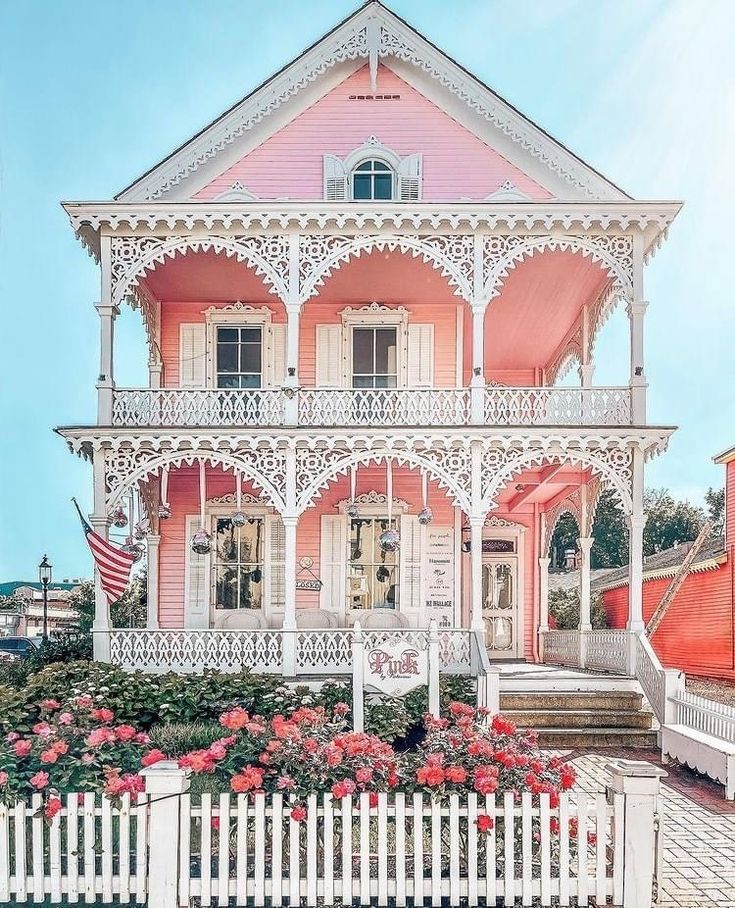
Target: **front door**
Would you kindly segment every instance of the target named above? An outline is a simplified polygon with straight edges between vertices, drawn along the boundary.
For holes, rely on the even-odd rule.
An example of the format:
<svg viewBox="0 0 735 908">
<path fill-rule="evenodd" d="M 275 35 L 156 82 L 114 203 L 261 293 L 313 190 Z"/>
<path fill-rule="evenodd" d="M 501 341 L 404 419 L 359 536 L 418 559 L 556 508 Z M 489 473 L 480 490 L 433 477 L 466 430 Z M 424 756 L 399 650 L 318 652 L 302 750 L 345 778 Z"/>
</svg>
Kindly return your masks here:
<svg viewBox="0 0 735 908">
<path fill-rule="evenodd" d="M 483 560 L 482 584 L 483 606 L 483 615 L 486 631 L 486 645 L 492 657 L 500 658 L 504 657 L 511 658 L 517 657 L 519 653 L 518 602 L 518 569 L 516 556 L 490 556 L 486 555 Z"/>
</svg>

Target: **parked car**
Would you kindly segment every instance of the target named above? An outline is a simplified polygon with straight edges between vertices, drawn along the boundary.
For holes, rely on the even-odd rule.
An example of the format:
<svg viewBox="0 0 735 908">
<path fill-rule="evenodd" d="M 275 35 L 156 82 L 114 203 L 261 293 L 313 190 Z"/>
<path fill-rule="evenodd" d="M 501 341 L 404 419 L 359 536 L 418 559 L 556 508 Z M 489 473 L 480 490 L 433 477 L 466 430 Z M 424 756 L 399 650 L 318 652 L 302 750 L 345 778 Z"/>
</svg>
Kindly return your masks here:
<svg viewBox="0 0 735 908">
<path fill-rule="evenodd" d="M 20 658 L 26 658 L 34 653 L 39 647 L 39 641 L 40 639 L 22 636 L 5 636 L 0 638 L 0 653 L 6 654 Z"/>
</svg>

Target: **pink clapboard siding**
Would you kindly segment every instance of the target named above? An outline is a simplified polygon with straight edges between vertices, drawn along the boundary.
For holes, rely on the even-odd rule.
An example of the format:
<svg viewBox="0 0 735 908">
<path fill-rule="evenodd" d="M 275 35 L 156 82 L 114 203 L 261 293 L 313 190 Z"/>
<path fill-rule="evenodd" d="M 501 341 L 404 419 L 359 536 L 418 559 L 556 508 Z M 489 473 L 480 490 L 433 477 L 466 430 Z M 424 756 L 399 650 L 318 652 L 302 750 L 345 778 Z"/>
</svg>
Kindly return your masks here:
<svg viewBox="0 0 735 908">
<path fill-rule="evenodd" d="M 358 100 L 350 96 L 370 95 L 369 67 L 362 68 L 221 174 L 194 197 L 200 199 L 210 199 L 227 190 L 238 180 L 258 198 L 318 199 L 323 197 L 323 155 L 327 153 L 344 157 L 372 136 L 402 156 L 419 152 L 423 155 L 423 198 L 431 201 L 452 200 L 460 198 L 483 199 L 509 180 L 523 193 L 534 199 L 549 199 L 550 193 L 401 79 L 386 66 L 380 65 L 378 73 L 378 95 L 401 95 L 395 100 Z"/>
<path fill-rule="evenodd" d="M 735 547 L 735 459 L 726 464 L 726 511 L 725 518 L 726 546 L 729 550 Z"/>
</svg>

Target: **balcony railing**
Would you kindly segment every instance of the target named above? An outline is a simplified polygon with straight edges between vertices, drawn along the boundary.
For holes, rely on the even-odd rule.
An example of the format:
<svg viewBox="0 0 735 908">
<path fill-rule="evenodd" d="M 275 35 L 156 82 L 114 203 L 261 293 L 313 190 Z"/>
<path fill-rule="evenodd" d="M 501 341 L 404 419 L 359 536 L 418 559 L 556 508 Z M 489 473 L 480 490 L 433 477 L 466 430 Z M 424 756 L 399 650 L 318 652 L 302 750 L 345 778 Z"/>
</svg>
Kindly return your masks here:
<svg viewBox="0 0 735 908">
<path fill-rule="evenodd" d="M 202 427 L 265 427 L 274 426 L 335 427 L 466 426 L 473 425 L 512 426 L 622 426 L 631 424 L 631 393 L 628 387 L 590 389 L 492 386 L 483 388 L 413 389 L 322 389 L 316 388 L 235 390 L 219 389 L 117 389 L 112 393 L 112 426 L 133 428 L 154 427 L 179 428 Z"/>
</svg>

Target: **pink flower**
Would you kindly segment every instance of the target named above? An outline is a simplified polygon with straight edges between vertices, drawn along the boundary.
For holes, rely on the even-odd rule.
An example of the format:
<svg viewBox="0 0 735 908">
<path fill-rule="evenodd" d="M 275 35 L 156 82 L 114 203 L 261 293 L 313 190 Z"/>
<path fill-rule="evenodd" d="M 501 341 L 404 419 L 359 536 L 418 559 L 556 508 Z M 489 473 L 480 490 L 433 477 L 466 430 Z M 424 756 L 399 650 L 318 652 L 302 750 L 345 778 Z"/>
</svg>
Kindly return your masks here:
<svg viewBox="0 0 735 908">
<path fill-rule="evenodd" d="M 50 737 L 53 733 L 53 729 L 48 723 L 44 722 L 40 722 L 35 724 L 32 728 L 33 733 L 39 736 L 44 737 Z"/>
<path fill-rule="evenodd" d="M 14 731 L 10 731 L 5 737 L 6 742 L 11 743 L 16 741 L 20 738 L 20 734 Z"/>
<path fill-rule="evenodd" d="M 58 724 L 66 726 L 73 724 L 74 719 L 73 715 L 69 712 L 61 712 L 57 718 Z"/>
<path fill-rule="evenodd" d="M 307 815 L 307 811 L 304 805 L 296 804 L 292 809 L 290 815 L 291 819 L 296 822 L 300 822 L 306 819 Z"/>
<path fill-rule="evenodd" d="M 9 777 L 8 773 L 4 771 L 0 771 L 0 788 L 4 787 L 7 784 Z"/>
<path fill-rule="evenodd" d="M 87 737 L 86 742 L 88 746 L 95 747 L 103 744 L 114 743 L 115 739 L 115 734 L 112 729 L 104 727 L 99 727 L 91 731 Z"/>
<path fill-rule="evenodd" d="M 295 780 L 291 777 L 286 775 L 281 775 L 277 780 L 276 785 L 279 790 L 291 790 L 295 788 L 296 784 Z"/>
<path fill-rule="evenodd" d="M 47 764 L 52 764 L 56 763 L 59 755 L 57 753 L 52 747 L 40 754 L 40 762 Z"/>
<path fill-rule="evenodd" d="M 128 742 L 134 739 L 137 733 L 135 728 L 130 725 L 123 724 L 116 727 L 114 731 L 115 738 L 119 741 L 124 742 Z"/>
<path fill-rule="evenodd" d="M 141 764 L 144 768 L 166 759 L 166 755 L 159 749 L 153 749 L 141 758 Z"/>
<path fill-rule="evenodd" d="M 249 714 L 242 707 L 236 707 L 224 713 L 220 717 L 220 724 L 232 731 L 237 731 L 242 729 L 250 720 Z"/>
<path fill-rule="evenodd" d="M 231 788 L 234 792 L 241 793 L 256 789 L 260 789 L 263 785 L 264 771 L 259 768 L 248 764 L 240 773 L 233 776 L 231 780 Z"/>
<path fill-rule="evenodd" d="M 76 701 L 76 705 L 80 708 L 84 708 L 88 709 L 93 706 L 93 699 L 91 695 L 85 694 L 77 697 Z"/>
<path fill-rule="evenodd" d="M 89 752 L 86 752 L 81 755 L 81 760 L 86 766 L 94 762 L 95 758 L 93 754 Z"/>
<path fill-rule="evenodd" d="M 356 770 L 355 774 L 355 778 L 358 783 L 363 785 L 371 782 L 373 777 L 373 772 L 370 768 L 361 767 Z"/>
<path fill-rule="evenodd" d="M 31 742 L 26 739 L 18 739 L 14 745 L 14 751 L 16 756 L 20 758 L 28 756 L 31 752 L 32 746 Z"/>
<path fill-rule="evenodd" d="M 331 792 L 335 799 L 340 799 L 352 794 L 356 789 L 355 783 L 350 778 L 342 781 L 337 782 L 332 785 Z"/>
<path fill-rule="evenodd" d="M 39 771 L 29 778 L 30 785 L 38 790 L 41 790 L 47 786 L 49 782 L 49 774 L 44 771 Z"/>
<path fill-rule="evenodd" d="M 149 735 L 143 732 L 139 732 L 135 735 L 134 742 L 140 744 L 150 744 L 150 739 Z"/>
<path fill-rule="evenodd" d="M 337 702 L 333 708 L 333 712 L 335 716 L 345 716 L 349 712 L 350 708 L 348 704 L 344 702 Z"/>
<path fill-rule="evenodd" d="M 53 699 L 44 699 L 40 704 L 41 708 L 50 711 L 54 710 L 59 708 L 61 704 L 57 700 Z"/>
</svg>

